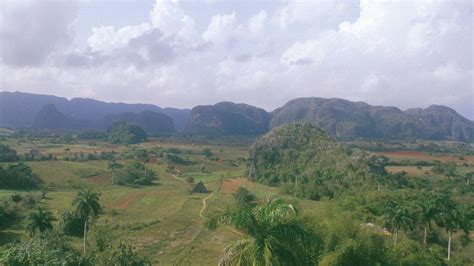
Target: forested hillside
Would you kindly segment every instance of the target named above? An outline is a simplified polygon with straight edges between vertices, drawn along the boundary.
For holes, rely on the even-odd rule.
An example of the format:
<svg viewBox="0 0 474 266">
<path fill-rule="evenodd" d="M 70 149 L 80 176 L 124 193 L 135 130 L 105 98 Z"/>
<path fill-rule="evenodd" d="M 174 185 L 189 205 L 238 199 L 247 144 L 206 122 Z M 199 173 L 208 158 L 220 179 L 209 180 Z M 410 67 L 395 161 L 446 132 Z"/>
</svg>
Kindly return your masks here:
<svg viewBox="0 0 474 266">
<path fill-rule="evenodd" d="M 249 156 L 249 165 L 248 174 L 251 180 L 274 186 L 285 186 L 296 195 L 312 199 L 319 199 L 323 197 L 331 198 L 347 189 L 359 190 L 371 185 L 369 177 L 369 167 L 366 162 L 369 158 L 368 154 L 358 150 L 350 149 L 338 143 L 324 131 L 308 123 L 290 124 L 275 128 L 269 133 L 262 137 L 252 146 Z"/>
<path fill-rule="evenodd" d="M 266 133 L 268 130 L 268 124 L 270 120 L 270 115 L 265 110 L 252 106 L 244 104 L 237 104 L 229 102 L 222 102 L 214 105 L 198 106 L 192 109 L 185 131 L 186 134 L 209 135 L 258 135 Z"/>
<path fill-rule="evenodd" d="M 308 122 L 320 127 L 333 136 L 339 139 L 423 139 L 472 141 L 474 137 L 474 122 L 463 117 L 450 108 L 442 106 L 431 106 L 426 109 L 411 109 L 404 112 L 394 107 L 372 106 L 362 102 L 353 102 L 341 99 L 305 98 L 299 98 L 290 101 L 274 111 L 270 124 L 271 128 L 287 123 L 302 122 Z"/>
</svg>

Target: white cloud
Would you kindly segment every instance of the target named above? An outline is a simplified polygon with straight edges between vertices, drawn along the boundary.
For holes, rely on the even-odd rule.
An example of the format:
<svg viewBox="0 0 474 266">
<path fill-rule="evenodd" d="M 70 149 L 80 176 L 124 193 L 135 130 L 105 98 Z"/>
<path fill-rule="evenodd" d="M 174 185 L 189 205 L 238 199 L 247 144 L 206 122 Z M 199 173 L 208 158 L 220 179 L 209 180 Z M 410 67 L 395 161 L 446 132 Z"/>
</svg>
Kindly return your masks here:
<svg viewBox="0 0 474 266">
<path fill-rule="evenodd" d="M 456 64 L 452 63 L 448 63 L 448 64 L 438 66 L 433 72 L 433 76 L 437 79 L 444 81 L 458 81 L 462 80 L 471 79 L 471 81 L 473 77 L 473 73 L 472 69 L 470 70 L 466 70 L 461 68 Z"/>
<path fill-rule="evenodd" d="M 313 24 L 310 26 L 323 29 L 337 26 L 340 22 L 357 18 L 358 12 L 358 1 L 346 1 L 342 0 L 326 1 L 306 1 L 290 0 L 281 8 L 277 12 L 274 18 L 282 29 L 286 29 L 290 27 L 294 24 Z"/>
<path fill-rule="evenodd" d="M 150 25 L 148 23 L 144 23 L 134 26 L 128 26 L 115 30 L 113 26 L 104 26 L 91 28 L 93 33 L 91 37 L 89 37 L 88 42 L 89 45 L 94 52 L 99 51 L 107 52 L 115 49 L 120 48 L 126 47 L 131 39 L 139 37 L 150 29 Z"/>
<path fill-rule="evenodd" d="M 472 57 L 472 27 L 470 15 L 473 9 L 467 3 L 459 4 L 418 2 L 414 3 L 392 3 L 372 1 L 362 1 L 360 7 L 360 16 L 355 22 L 342 22 L 337 29 L 324 31 L 315 38 L 296 42 L 285 50 L 280 58 L 280 62 L 290 68 L 289 73 L 296 75 L 307 84 L 322 84 L 335 96 L 370 100 L 378 104 L 391 104 L 395 102 L 402 107 L 412 107 L 420 104 L 418 97 L 409 97 L 409 95 L 445 95 L 448 89 L 450 97 L 442 98 L 426 98 L 426 104 L 436 103 L 454 105 L 463 104 L 467 93 L 472 102 L 474 95 L 472 84 L 466 77 L 472 74 L 472 60 L 465 60 Z M 374 74 L 374 70 L 384 75 L 384 82 L 380 82 L 379 76 Z M 443 84 L 438 82 L 444 80 Z"/>
<path fill-rule="evenodd" d="M 237 33 L 240 29 L 241 25 L 238 25 L 236 17 L 235 12 L 230 13 L 232 14 L 227 14 L 221 15 L 221 14 L 213 16 L 208 26 L 206 31 L 202 35 L 203 39 L 208 42 L 212 42 L 216 44 L 227 44 L 235 39 Z"/>
<path fill-rule="evenodd" d="M 255 34 L 263 31 L 267 20 L 267 15 L 266 11 L 262 10 L 260 12 L 249 19 L 249 23 L 248 27 L 250 32 Z"/>
<path fill-rule="evenodd" d="M 99 99 L 130 102 L 147 102 L 180 107 L 192 107 L 198 104 L 208 104 L 223 100 L 243 102 L 270 109 L 280 106 L 290 99 L 303 96 L 335 97 L 366 101 L 373 104 L 395 105 L 404 108 L 437 104 L 446 104 L 473 116 L 471 108 L 474 100 L 472 38 L 472 6 L 468 1 L 451 3 L 432 1 L 400 2 L 372 1 L 310 1 L 266 2 L 257 6 L 250 3 L 245 8 L 233 2 L 220 2 L 208 5 L 172 0 L 157 0 L 147 18 L 124 27 L 96 25 L 88 41 L 88 49 L 58 49 L 53 47 L 65 46 L 71 37 L 69 27 L 63 32 L 67 38 L 51 38 L 58 40 L 31 51 L 44 65 L 26 69 L 18 68 L 4 59 L 0 66 L 2 86 L 7 89 L 72 96 L 95 97 Z M 2 21 L 11 21 L 12 14 L 0 17 L 0 29 L 14 29 L 16 38 L 10 47 L 22 47 L 21 30 Z M 33 24 L 26 23 L 26 28 L 25 32 L 33 31 Z"/>
<path fill-rule="evenodd" d="M 170 36 L 175 35 L 182 39 L 186 40 L 190 40 L 196 34 L 194 29 L 195 25 L 194 19 L 184 13 L 179 4 L 179 0 L 156 0 L 153 9 L 150 13 L 151 23 L 152 21 L 153 26 L 159 28 L 163 32 L 166 37 Z"/>
<path fill-rule="evenodd" d="M 73 36 L 73 30 L 72 26 L 76 16 L 77 8 L 75 2 L 48 2 L 32 1 L 19 3 L 11 2 L 1 2 L 0 7 L 0 56 L 2 61 L 6 64 L 21 66 L 40 65 L 46 61 L 49 55 L 59 49 L 64 49 L 71 43 Z"/>
</svg>

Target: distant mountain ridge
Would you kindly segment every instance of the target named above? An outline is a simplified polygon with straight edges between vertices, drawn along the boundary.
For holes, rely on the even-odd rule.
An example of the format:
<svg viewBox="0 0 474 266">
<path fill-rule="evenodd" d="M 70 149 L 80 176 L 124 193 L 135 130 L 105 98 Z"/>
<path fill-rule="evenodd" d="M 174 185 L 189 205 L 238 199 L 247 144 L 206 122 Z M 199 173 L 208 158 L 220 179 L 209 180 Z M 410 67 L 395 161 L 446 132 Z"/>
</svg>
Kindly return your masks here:
<svg viewBox="0 0 474 266">
<path fill-rule="evenodd" d="M 32 127 L 39 129 L 62 130 L 83 130 L 93 128 L 93 124 L 89 121 L 76 119 L 74 118 L 68 117 L 59 111 L 54 104 L 45 104 L 36 115 L 34 119 Z"/>
<path fill-rule="evenodd" d="M 463 117 L 452 109 L 444 106 L 431 106 L 425 109 L 410 109 L 404 112 L 394 107 L 374 106 L 361 102 L 353 102 L 341 99 L 307 98 L 299 98 L 290 101 L 283 106 L 273 111 L 273 115 L 270 124 L 270 129 L 283 124 L 298 122 L 309 122 L 322 128 L 333 136 L 342 139 L 424 139 L 470 141 L 474 140 L 474 122 Z"/>
<path fill-rule="evenodd" d="M 82 131 L 90 129 L 94 129 L 104 131 L 108 130 L 115 122 L 121 121 L 138 126 L 144 130 L 149 136 L 155 136 L 170 135 L 176 133 L 172 119 L 168 116 L 164 114 L 151 111 L 143 111 L 139 113 L 124 113 L 109 115 L 105 116 L 103 119 L 96 121 L 82 120 L 67 116 L 59 111 L 54 104 L 47 104 L 41 108 L 35 117 L 31 127 L 35 129 L 63 131 Z"/>
<path fill-rule="evenodd" d="M 66 116 L 73 119 L 90 121 L 94 122 L 103 119 L 105 116 L 124 113 L 139 113 L 145 111 L 151 111 L 164 114 L 170 116 L 173 120 L 175 128 L 179 131 L 184 129 L 190 110 L 186 109 L 164 108 L 149 104 L 140 104 L 110 103 L 84 98 L 74 98 L 70 100 L 61 97 L 18 92 L 10 92 L 4 91 L 0 93 L 0 126 L 16 128 L 28 127 L 32 126 L 37 113 L 46 105 L 53 104 L 58 110 Z"/>
<path fill-rule="evenodd" d="M 322 128 L 329 134 L 339 139 L 365 139 L 369 140 L 382 139 L 424 139 L 437 140 L 474 141 L 474 122 L 462 116 L 447 106 L 433 105 L 425 109 L 415 108 L 403 111 L 395 107 L 373 106 L 363 102 L 355 102 L 335 98 L 329 99 L 312 97 L 308 98 L 299 98 L 291 100 L 281 107 L 269 112 L 254 106 L 229 102 L 221 102 L 214 105 L 199 105 L 190 110 L 186 109 L 164 108 L 148 104 L 107 103 L 90 99 L 77 98 L 70 100 L 61 97 L 15 92 L 0 92 L 0 126 L 16 128 L 35 127 L 48 127 L 54 129 L 68 129 L 103 128 L 112 121 L 121 120 L 138 124 L 152 135 L 171 134 L 177 131 L 189 135 L 261 135 L 273 128 L 285 124 L 299 122 L 308 122 Z M 170 120 L 166 116 L 170 117 L 174 127 L 170 126 Z"/>
<path fill-rule="evenodd" d="M 184 133 L 188 134 L 209 135 L 257 135 L 266 133 L 268 131 L 268 127 L 271 115 L 263 109 L 245 104 L 238 104 L 230 102 L 221 102 L 214 105 L 206 105 L 198 106 L 192 109 Z"/>
<path fill-rule="evenodd" d="M 164 114 L 151 111 L 143 111 L 139 113 L 124 113 L 112 115 L 108 115 L 98 122 L 98 127 L 104 130 L 110 127 L 114 123 L 118 121 L 124 121 L 131 124 L 134 124 L 140 127 L 150 136 L 168 135 L 176 133 L 176 131 L 173 124 L 173 120 L 169 116 Z"/>
</svg>

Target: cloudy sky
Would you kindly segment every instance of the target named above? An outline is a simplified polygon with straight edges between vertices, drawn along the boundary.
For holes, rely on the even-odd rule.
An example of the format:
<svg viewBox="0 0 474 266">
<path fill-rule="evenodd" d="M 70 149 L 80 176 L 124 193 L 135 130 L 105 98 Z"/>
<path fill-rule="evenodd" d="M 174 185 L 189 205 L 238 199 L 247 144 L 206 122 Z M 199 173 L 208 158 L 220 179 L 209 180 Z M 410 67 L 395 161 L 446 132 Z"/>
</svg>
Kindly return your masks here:
<svg viewBox="0 0 474 266">
<path fill-rule="evenodd" d="M 192 107 L 199 104 L 211 104 L 224 100 L 247 103 L 271 110 L 296 97 L 309 96 L 345 98 L 380 105 L 392 105 L 404 109 L 412 107 L 426 107 L 431 104 L 443 104 L 452 107 L 470 119 L 474 119 L 473 50 L 473 2 L 469 0 L 461 1 L 402 1 L 398 3 L 365 0 L 357 1 L 250 1 L 211 0 L 195 1 L 160 0 L 152 1 L 102 1 L 91 0 L 74 3 L 70 1 L 30 1 L 0 2 L 0 90 L 51 94 L 68 97 L 88 97 L 108 101 L 153 103 L 161 106 Z"/>
</svg>

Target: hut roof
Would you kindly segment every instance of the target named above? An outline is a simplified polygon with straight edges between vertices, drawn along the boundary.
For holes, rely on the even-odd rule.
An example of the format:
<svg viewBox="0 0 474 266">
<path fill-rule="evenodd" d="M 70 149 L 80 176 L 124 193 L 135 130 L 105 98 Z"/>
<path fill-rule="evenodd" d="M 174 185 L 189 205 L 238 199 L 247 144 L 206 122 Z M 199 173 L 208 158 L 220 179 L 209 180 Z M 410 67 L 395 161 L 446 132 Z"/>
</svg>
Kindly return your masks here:
<svg viewBox="0 0 474 266">
<path fill-rule="evenodd" d="M 204 185 L 202 181 L 201 181 L 197 183 L 194 187 L 192 191 L 192 192 L 197 193 L 207 193 L 209 192 L 205 186 Z"/>
</svg>

